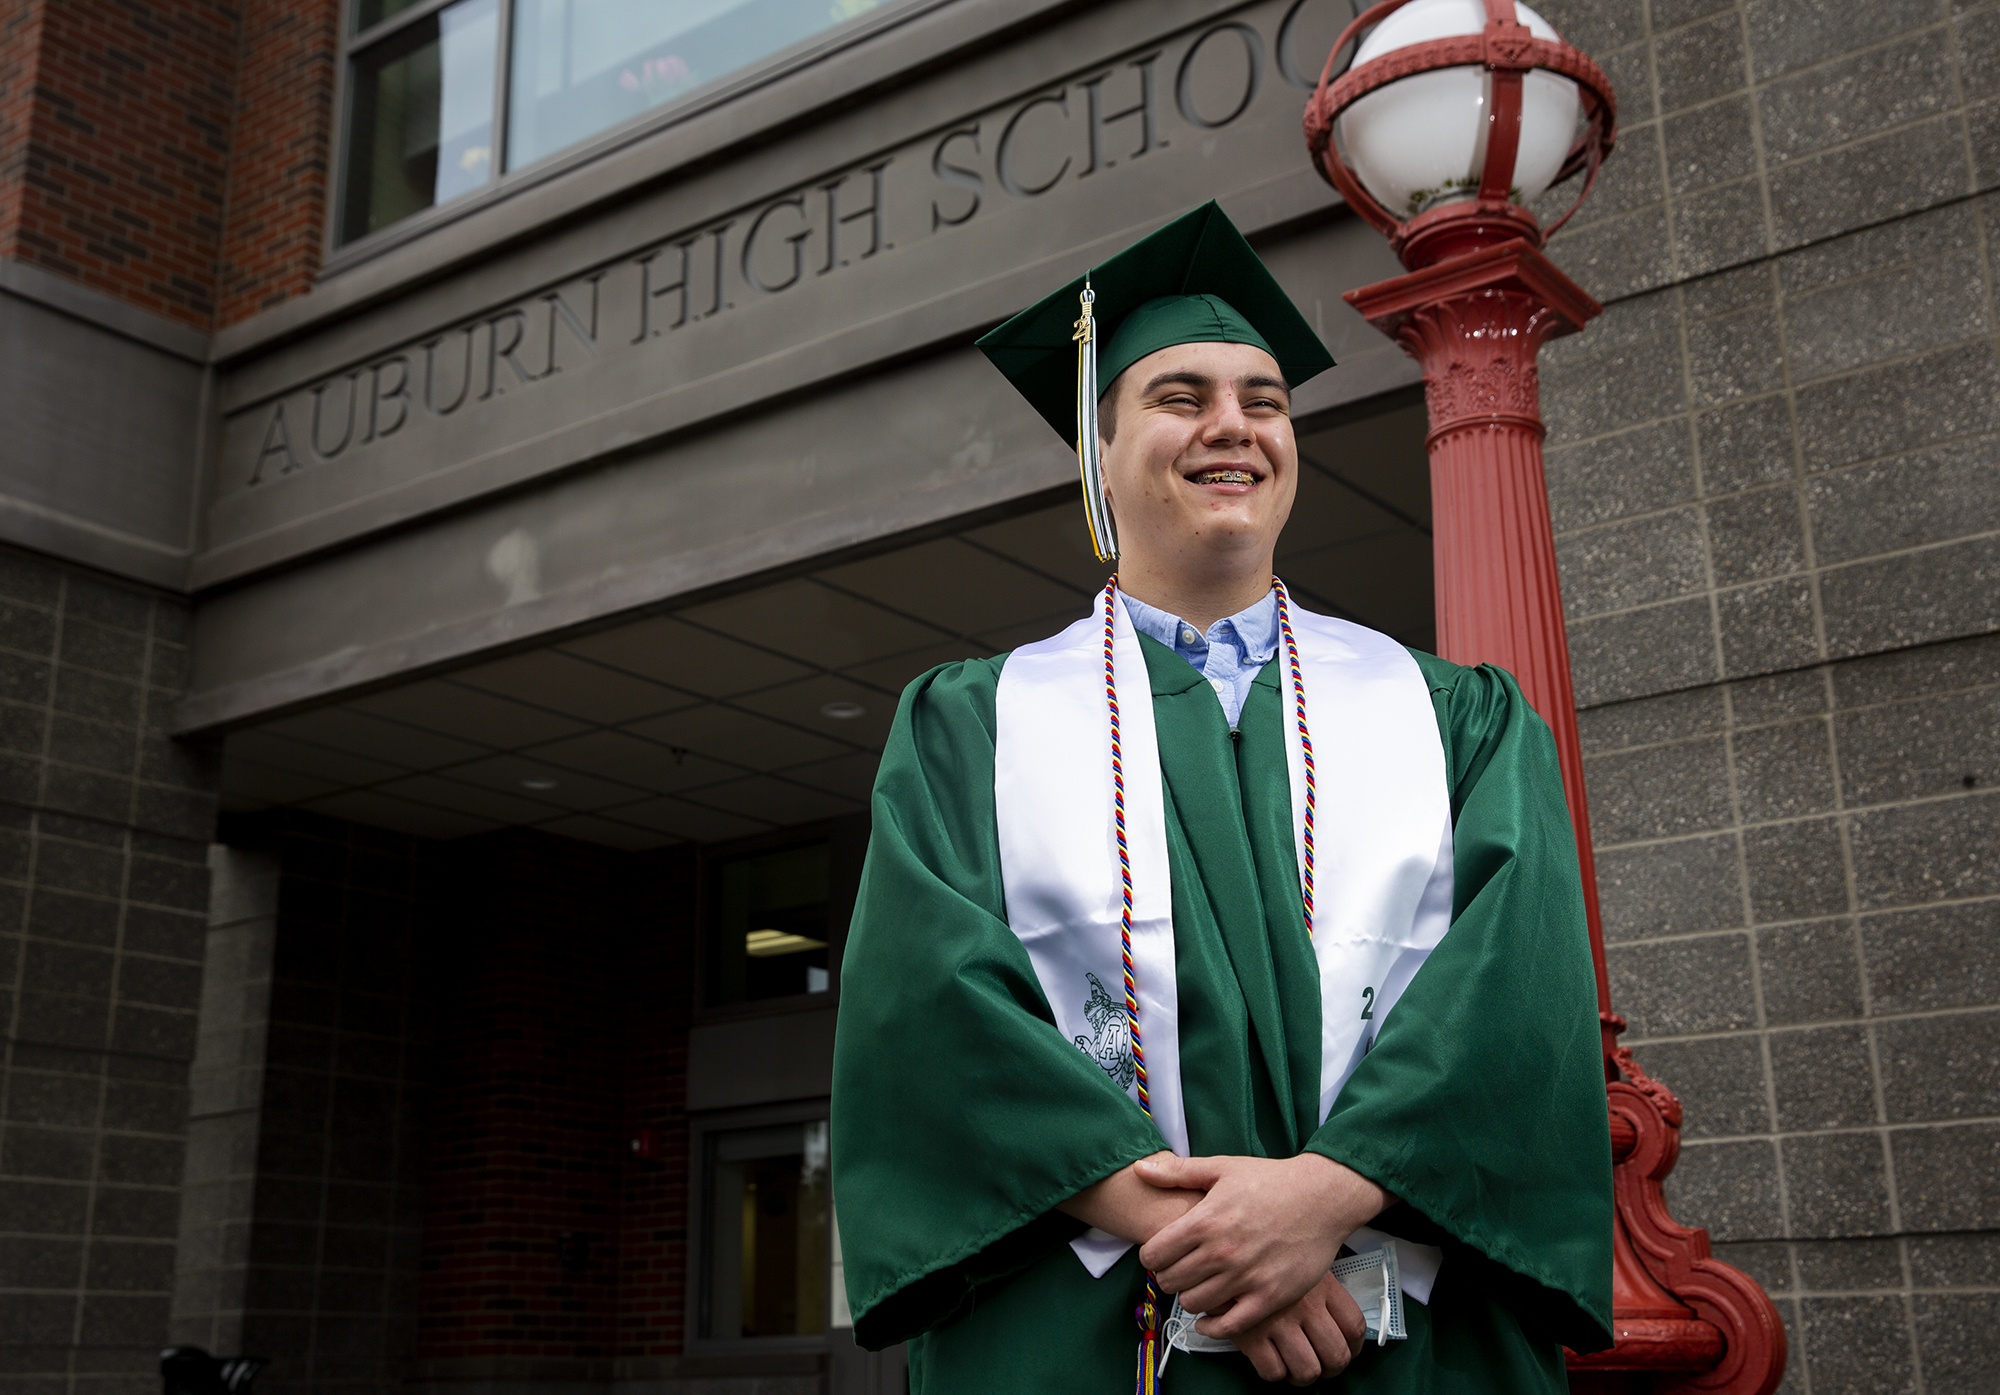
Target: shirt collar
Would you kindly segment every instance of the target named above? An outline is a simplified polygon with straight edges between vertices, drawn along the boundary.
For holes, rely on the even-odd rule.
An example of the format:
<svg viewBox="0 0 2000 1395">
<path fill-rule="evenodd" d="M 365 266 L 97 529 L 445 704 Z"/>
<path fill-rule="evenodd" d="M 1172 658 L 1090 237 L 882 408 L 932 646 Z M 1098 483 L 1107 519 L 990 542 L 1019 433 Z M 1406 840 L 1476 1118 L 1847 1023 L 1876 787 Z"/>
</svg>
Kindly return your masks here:
<svg viewBox="0 0 2000 1395">
<path fill-rule="evenodd" d="M 1119 592 L 1135 628 L 1198 664 L 1212 644 L 1227 642 L 1237 649 L 1244 662 L 1261 666 L 1274 656 L 1279 637 L 1275 592 L 1268 592 L 1257 602 L 1234 615 L 1215 622 L 1204 636 L 1176 616 L 1151 606 L 1123 591 Z M 1185 637 L 1195 635 L 1192 642 Z"/>
</svg>

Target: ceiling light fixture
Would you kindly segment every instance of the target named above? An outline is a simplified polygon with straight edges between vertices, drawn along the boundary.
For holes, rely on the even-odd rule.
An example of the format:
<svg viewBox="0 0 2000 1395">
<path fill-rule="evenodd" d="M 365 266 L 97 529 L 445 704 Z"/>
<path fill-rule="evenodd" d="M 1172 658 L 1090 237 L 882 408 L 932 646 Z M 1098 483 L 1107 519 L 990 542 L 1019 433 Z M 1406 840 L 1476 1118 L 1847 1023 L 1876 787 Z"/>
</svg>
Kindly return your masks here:
<svg viewBox="0 0 2000 1395">
<path fill-rule="evenodd" d="M 760 958 L 780 956 L 809 950 L 826 948 L 824 941 L 773 928 L 750 930 L 745 937 L 745 951 L 748 956 Z"/>
<path fill-rule="evenodd" d="M 525 777 L 518 782 L 523 788 L 534 791 L 546 791 L 556 789 L 559 783 L 556 779 L 547 777 Z"/>
<path fill-rule="evenodd" d="M 861 704 L 849 701 L 836 701 L 824 704 L 820 710 L 823 716 L 837 720 L 850 720 L 861 717 L 867 711 Z"/>
</svg>

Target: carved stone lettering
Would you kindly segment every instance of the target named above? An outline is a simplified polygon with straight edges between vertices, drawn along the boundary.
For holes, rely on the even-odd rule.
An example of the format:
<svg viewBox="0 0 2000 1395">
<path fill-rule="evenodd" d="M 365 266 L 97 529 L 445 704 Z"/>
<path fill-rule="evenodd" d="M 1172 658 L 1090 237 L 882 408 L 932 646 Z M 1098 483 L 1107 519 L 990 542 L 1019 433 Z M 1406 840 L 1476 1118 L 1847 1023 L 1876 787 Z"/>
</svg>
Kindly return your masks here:
<svg viewBox="0 0 2000 1395">
<path fill-rule="evenodd" d="M 935 232 L 942 227 L 960 225 L 974 217 L 979 211 L 985 190 L 985 179 L 977 168 L 951 164 L 946 158 L 948 145 L 954 140 L 967 139 L 971 144 L 971 153 L 976 156 L 980 153 L 980 126 L 976 123 L 971 126 L 954 130 L 939 139 L 933 151 L 931 166 L 934 175 L 940 182 L 967 191 L 971 202 L 957 215 L 945 215 L 934 198 L 931 204 L 931 230 Z"/>
<path fill-rule="evenodd" d="M 762 279 L 756 266 L 759 235 L 768 219 L 780 210 L 795 210 L 801 218 L 805 217 L 805 196 L 796 195 L 778 200 L 764 207 L 750 224 L 743 243 L 740 260 L 744 281 L 759 292 L 774 293 L 785 290 L 796 284 L 802 275 L 804 265 L 802 245 L 815 231 L 809 222 L 798 231 L 783 236 L 791 254 L 790 270 L 781 281 L 767 282 Z"/>
<path fill-rule="evenodd" d="M 334 380 L 316 385 L 312 392 L 313 400 L 311 427 L 309 438 L 314 452 L 320 459 L 329 460 L 338 456 L 345 450 L 352 438 L 355 426 L 357 385 L 360 373 L 346 376 L 344 424 L 339 439 L 330 446 L 323 444 L 321 432 L 324 397 Z"/>
<path fill-rule="evenodd" d="M 265 430 L 250 482 L 254 484 L 261 480 L 266 465 L 274 458 L 281 460 L 279 474 L 289 473 L 300 468 L 291 446 L 289 431 L 285 418 L 285 405 L 281 400 L 273 411 Z"/>
<path fill-rule="evenodd" d="M 706 313 L 710 317 L 718 315 L 729 306 L 724 297 L 724 280 L 726 236 L 735 223 L 732 219 L 709 231 L 713 248 L 712 296 L 710 307 Z"/>
<path fill-rule="evenodd" d="M 636 259 L 640 274 L 639 297 L 639 328 L 631 343 L 638 344 L 662 332 L 653 322 L 653 300 L 671 294 L 677 296 L 677 309 L 674 317 L 664 328 L 675 329 L 689 323 L 689 284 L 691 272 L 691 249 L 700 241 L 698 237 L 678 242 L 665 254 L 655 251 Z M 672 280 L 656 286 L 655 277 L 668 273 L 655 271 L 655 261 L 667 254 L 674 269 Z"/>
<path fill-rule="evenodd" d="M 1203 33 L 1189 48 L 1178 67 L 1175 81 L 1176 103 L 1180 116 L 1191 125 L 1204 130 L 1214 130 L 1231 124 L 1245 112 L 1254 100 L 1261 83 L 1264 55 L 1263 38 L 1247 24 L 1231 22 L 1216 26 Z M 1226 34 L 1240 43 L 1243 58 L 1243 76 L 1240 94 L 1224 115 L 1213 119 L 1203 114 L 1197 106 L 1194 75 L 1198 58 L 1211 42 Z"/>
<path fill-rule="evenodd" d="M 847 182 L 846 176 L 821 186 L 826 202 L 826 246 L 824 263 L 818 271 L 823 275 L 849 263 L 839 252 L 840 230 L 843 225 L 865 218 L 869 220 L 869 241 L 866 249 L 858 254 L 860 258 L 871 257 L 883 248 L 883 172 L 890 163 L 885 160 L 867 168 L 865 172 L 869 176 L 870 198 L 867 206 L 844 213 L 840 212 L 839 191 Z"/>
<path fill-rule="evenodd" d="M 518 353 L 526 333 L 527 317 L 520 309 L 509 309 L 487 320 L 488 346 L 485 390 L 479 395 L 483 401 L 505 390 L 497 380 L 498 363 L 504 359 L 522 385 L 532 383 L 542 376 L 531 372 L 519 361 Z"/>
<path fill-rule="evenodd" d="M 561 371 L 557 356 L 557 330 L 559 324 L 565 327 L 592 359 L 596 356 L 599 318 L 599 285 L 605 273 L 600 272 L 589 278 L 590 296 L 590 320 L 587 328 L 559 291 L 547 293 L 542 298 L 548 307 L 547 365 L 541 377 Z"/>
<path fill-rule="evenodd" d="M 374 366 L 371 370 L 371 386 L 368 430 L 363 443 L 392 435 L 407 422 L 410 405 L 410 359 L 405 355 L 398 354 Z M 396 416 L 390 421 L 380 420 L 380 410 L 384 403 L 394 403 Z M 394 384 L 384 390 L 384 371 L 393 368 L 396 372 Z"/>
<path fill-rule="evenodd" d="M 1157 140 L 1153 68 L 1159 54 L 1158 50 L 1130 62 L 1127 66 L 1139 75 L 1139 97 L 1133 104 L 1113 112 L 1102 112 L 1101 84 L 1112 74 L 1106 72 L 1079 84 L 1086 92 L 1087 104 L 1088 157 L 1086 165 L 1079 173 L 1080 178 L 1117 163 L 1103 154 L 1103 138 L 1107 126 L 1135 116 L 1139 118 L 1137 147 L 1130 152 L 1134 160 L 1164 143 Z"/>
<path fill-rule="evenodd" d="M 425 373 L 424 403 L 428 411 L 438 416 L 447 416 L 458 410 L 465 402 L 471 385 L 473 373 L 472 345 L 474 326 L 465 326 L 461 332 L 463 343 L 463 357 L 457 394 L 448 405 L 441 405 L 433 392 L 437 380 L 436 363 L 436 351 L 447 335 L 424 344 L 426 368 Z"/>
<path fill-rule="evenodd" d="M 1317 89 L 1319 70 L 1307 71 L 1299 65 L 1301 56 L 1308 55 L 1312 63 L 1321 63 L 1335 36 L 1331 31 L 1323 39 L 1316 50 L 1302 40 L 1299 30 L 1307 0 L 1293 0 L 1277 27 L 1273 50 L 1276 69 L 1283 80 L 1293 86 L 1308 91 Z M 1326 24 L 1325 6 L 1316 6 L 1309 18 Z"/>
<path fill-rule="evenodd" d="M 1045 193 L 1059 183 L 1070 168 L 1071 158 L 1065 157 L 1058 168 L 1038 185 L 1023 185 L 1012 166 L 1013 143 L 1018 129 L 1025 118 L 1039 107 L 1048 106 L 1059 109 L 1066 123 L 1068 114 L 1067 88 L 1055 92 L 1032 98 L 1015 111 L 1002 130 L 996 150 L 996 171 L 1003 189 L 1014 197 L 1034 197 Z"/>
<path fill-rule="evenodd" d="M 661 229 L 658 237 L 550 284 L 528 287 L 453 325 L 435 327 L 403 344 L 381 346 L 276 395 L 229 407 L 223 423 L 223 494 L 369 451 L 396 453 L 392 476 L 403 478 L 448 466 L 458 459 L 441 423 L 474 406 L 482 412 L 532 410 L 537 432 L 600 413 L 606 404 L 566 388 L 628 353 L 663 353 L 674 375 L 728 368 L 669 345 L 719 317 L 779 296 L 804 297 L 820 281 L 895 254 L 896 249 L 978 224 L 1017 202 L 1045 199 L 1086 179 L 1118 178 L 1133 161 L 1172 159 L 1176 135 L 1192 131 L 1208 139 L 1263 102 L 1267 54 L 1286 83 L 1311 86 L 1298 57 L 1330 39 L 1339 19 L 1295 0 L 1266 0 L 1262 5 L 1054 76 L 1051 85 L 908 138 L 906 142 L 716 214 Z M 1306 157 L 1260 149 L 1241 152 L 1237 164 L 1273 172 Z M 1213 149 L 1200 145 L 1201 174 L 1190 193 L 1214 183 Z M 628 374 L 626 379 L 658 390 L 683 380 Z M 292 436 L 294 424 L 307 425 L 303 459 Z M 533 409 L 496 405 L 532 393 Z"/>
</svg>

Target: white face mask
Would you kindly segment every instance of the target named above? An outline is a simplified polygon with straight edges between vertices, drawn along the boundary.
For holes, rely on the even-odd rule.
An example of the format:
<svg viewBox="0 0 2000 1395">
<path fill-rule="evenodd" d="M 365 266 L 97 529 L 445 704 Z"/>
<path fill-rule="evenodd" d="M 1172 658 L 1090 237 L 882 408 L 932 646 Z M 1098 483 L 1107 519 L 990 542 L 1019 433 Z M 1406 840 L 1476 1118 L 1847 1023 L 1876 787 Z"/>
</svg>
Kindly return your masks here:
<svg viewBox="0 0 2000 1395">
<path fill-rule="evenodd" d="M 1361 1308 L 1367 1327 L 1367 1337 L 1379 1345 L 1406 1337 L 1396 1245 L 1384 1245 L 1380 1250 L 1339 1258 L 1332 1267 L 1332 1272 Z"/>
<path fill-rule="evenodd" d="M 1380 1345 L 1407 1337 L 1395 1245 L 1385 1245 L 1378 1250 L 1337 1259 L 1331 1271 L 1358 1304 L 1366 1323 L 1366 1337 Z M 1177 1296 L 1163 1328 L 1164 1341 L 1160 1369 L 1162 1373 L 1174 1348 L 1196 1353 L 1226 1353 L 1238 1350 L 1230 1340 L 1203 1335 L 1194 1328 L 1201 1315 L 1185 1312 Z"/>
</svg>

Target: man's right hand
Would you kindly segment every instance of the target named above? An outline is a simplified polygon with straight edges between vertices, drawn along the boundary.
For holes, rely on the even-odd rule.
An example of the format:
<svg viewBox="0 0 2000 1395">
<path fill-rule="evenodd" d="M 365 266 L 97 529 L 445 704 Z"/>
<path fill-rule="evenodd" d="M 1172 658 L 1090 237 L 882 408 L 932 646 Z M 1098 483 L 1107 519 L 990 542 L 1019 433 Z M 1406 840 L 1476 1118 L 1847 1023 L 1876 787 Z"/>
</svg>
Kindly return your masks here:
<svg viewBox="0 0 2000 1395">
<path fill-rule="evenodd" d="M 1282 1380 L 1300 1387 L 1339 1375 L 1365 1343 L 1366 1322 L 1355 1300 L 1330 1272 L 1298 1301 L 1231 1339 L 1250 1360 L 1261 1378 L 1273 1382 Z M 1197 1332 L 1207 1327 L 1210 1320 L 1206 1318 L 1196 1324 Z"/>
</svg>

